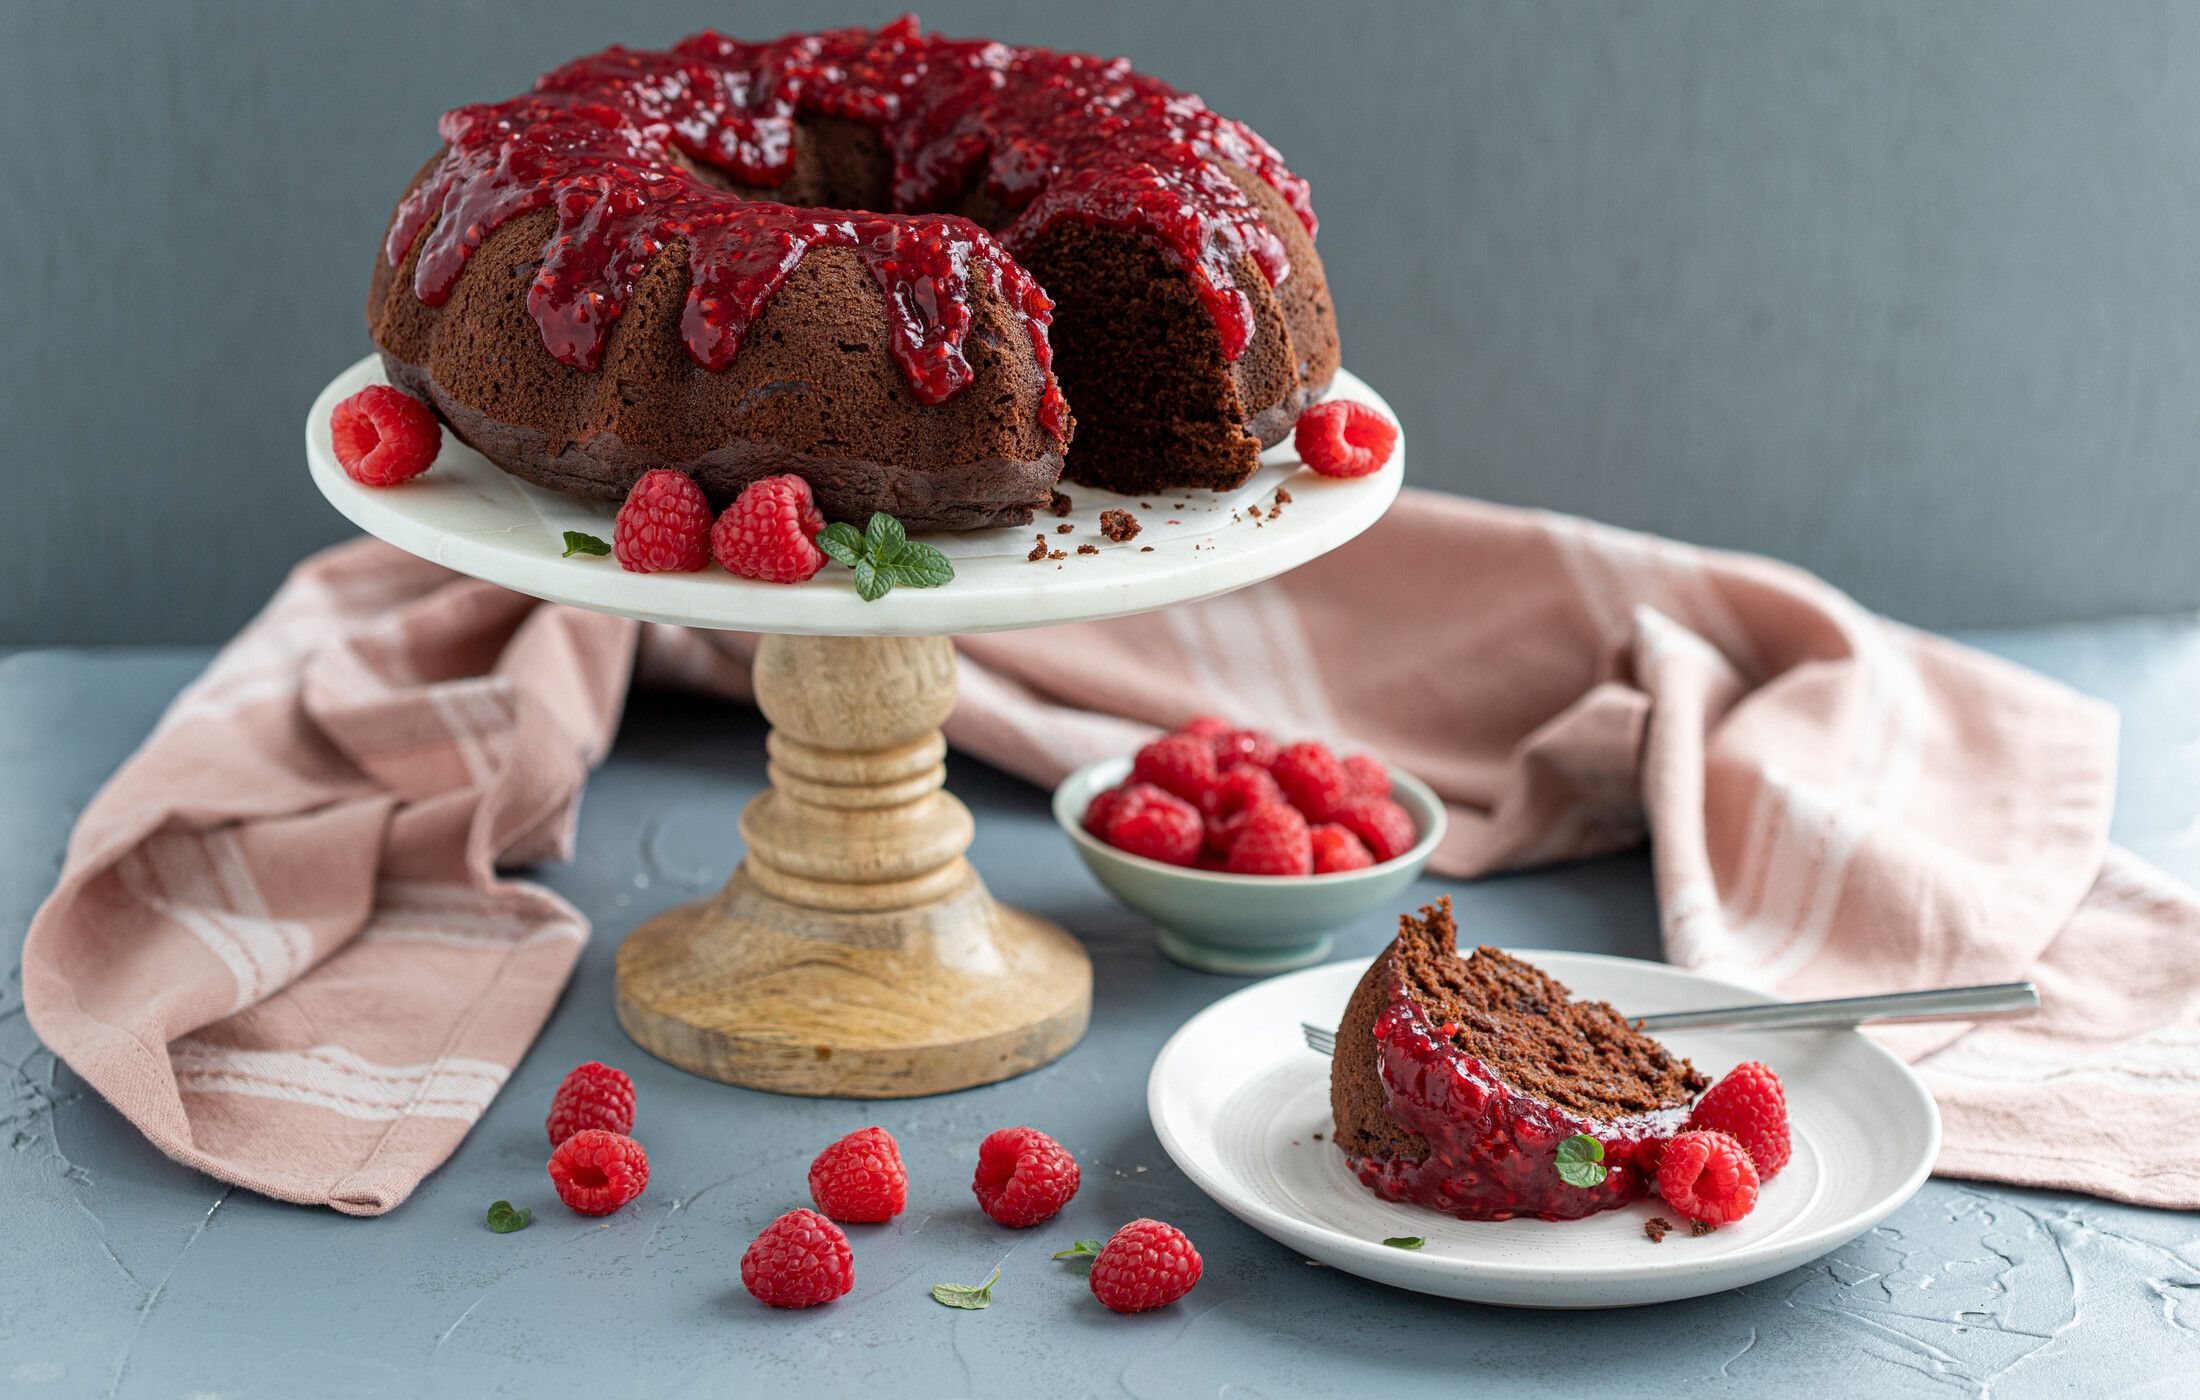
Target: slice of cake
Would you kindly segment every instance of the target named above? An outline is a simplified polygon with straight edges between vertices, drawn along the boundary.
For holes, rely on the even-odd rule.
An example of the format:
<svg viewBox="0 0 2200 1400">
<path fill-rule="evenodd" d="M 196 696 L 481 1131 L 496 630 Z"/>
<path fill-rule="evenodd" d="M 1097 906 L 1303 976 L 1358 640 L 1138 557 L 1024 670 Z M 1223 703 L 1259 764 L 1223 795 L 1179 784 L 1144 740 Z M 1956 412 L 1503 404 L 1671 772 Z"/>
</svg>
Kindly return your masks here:
<svg viewBox="0 0 2200 1400">
<path fill-rule="evenodd" d="M 1339 1025 L 1331 1075 L 1334 1140 L 1363 1182 L 1385 1199 L 1417 1203 L 1471 1220 L 1503 1220 L 1519 1215 L 1571 1220 L 1644 1196 L 1651 1184 L 1659 1144 L 1682 1129 L 1694 1098 L 1709 1083 L 1694 1067 L 1637 1030 L 1607 1003 L 1573 1001 L 1567 987 L 1530 965 L 1487 946 L 1461 959 L 1449 898 L 1400 920 L 1400 934 L 1360 980 Z M 1573 1185 L 1559 1172 L 1559 1144 L 1584 1133 L 1602 1144 L 1603 1180 Z"/>
</svg>

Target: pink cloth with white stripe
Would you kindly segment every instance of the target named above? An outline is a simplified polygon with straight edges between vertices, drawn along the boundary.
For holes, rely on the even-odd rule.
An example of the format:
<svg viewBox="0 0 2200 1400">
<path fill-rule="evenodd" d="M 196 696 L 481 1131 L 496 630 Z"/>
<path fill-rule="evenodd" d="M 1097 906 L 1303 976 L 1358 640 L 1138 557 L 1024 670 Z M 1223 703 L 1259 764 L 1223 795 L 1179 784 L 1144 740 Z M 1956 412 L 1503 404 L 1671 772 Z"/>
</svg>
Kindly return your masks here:
<svg viewBox="0 0 2200 1400">
<path fill-rule="evenodd" d="M 2013 666 L 1880 619 L 1799 571 L 1551 516 L 1412 492 L 1364 538 L 1270 585 L 1141 619 L 964 639 L 960 702 L 947 728 L 957 746 L 1043 783 L 1203 709 L 1383 753 L 1439 789 L 1453 817 L 1435 868 L 1458 877 L 1617 850 L 1655 833 L 1654 869 L 1671 960 L 1795 997 L 2031 977 L 2046 1009 L 2029 1021 L 1906 1032 L 1894 1042 L 1925 1074 L 1946 1116 L 1943 1172 L 2200 1207 L 2200 1087 L 2200 898 L 2108 841 L 2117 723 L 2109 708 Z M 309 559 L 89 806 L 24 949 L 26 1006 L 45 1042 L 174 1157 L 259 1192 L 371 1215 L 395 1205 L 452 1150 L 541 1026 L 588 931 L 580 915 L 548 891 L 496 872 L 568 851 L 582 782 L 608 743 L 638 651 L 640 676 L 746 696 L 749 637 L 642 626 L 519 598 L 364 540 Z"/>
</svg>

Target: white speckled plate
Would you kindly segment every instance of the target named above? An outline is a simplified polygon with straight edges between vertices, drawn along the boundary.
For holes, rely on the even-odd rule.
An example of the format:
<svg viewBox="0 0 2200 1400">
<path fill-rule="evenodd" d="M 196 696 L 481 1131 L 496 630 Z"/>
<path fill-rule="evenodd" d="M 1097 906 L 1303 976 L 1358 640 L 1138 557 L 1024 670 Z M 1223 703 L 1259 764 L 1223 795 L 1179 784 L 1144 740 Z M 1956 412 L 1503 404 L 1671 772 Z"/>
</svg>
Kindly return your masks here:
<svg viewBox="0 0 2200 1400">
<path fill-rule="evenodd" d="M 536 488 L 513 478 L 449 434 L 431 471 L 398 487 L 376 490 L 352 482 L 334 459 L 327 420 L 335 404 L 367 384 L 386 382 L 378 358 L 369 356 L 339 375 L 318 396 L 306 424 L 307 457 L 315 484 L 337 509 L 363 529 L 408 552 L 487 581 L 554 602 L 678 625 L 814 635 L 933 635 L 971 633 L 1102 619 L 1214 597 L 1283 573 L 1353 539 L 1383 514 L 1401 489 L 1406 455 L 1403 439 L 1382 469 L 1362 479 L 1333 481 L 1302 469 L 1288 440 L 1265 453 L 1254 477 L 1233 493 L 1190 491 L 1132 498 L 1070 483 L 1072 533 L 1057 534 L 1059 520 L 1043 512 L 1032 525 L 923 536 L 952 558 L 958 577 L 942 589 L 897 589 L 872 604 L 858 598 L 849 571 L 832 567 L 800 588 L 740 579 L 713 568 L 694 574 L 628 575 L 608 558 L 562 557 L 562 534 L 570 529 L 609 539 L 616 507 Z M 1129 508 L 1142 522 L 1138 538 L 1118 545 L 1100 536 L 1098 517 L 1105 508 Z M 1349 371 L 1339 371 L 1327 397 L 1356 399 L 1391 415 L 1382 398 Z M 1268 503 L 1286 480 L 1294 499 L 1275 519 L 1255 519 L 1244 508 Z M 1059 561 L 1029 561 L 1036 532 L 1067 556 Z M 1099 554 L 1078 555 L 1078 543 L 1098 545 Z"/>
<path fill-rule="evenodd" d="M 1149 1112 L 1160 1142 L 1188 1177 L 1241 1220 L 1312 1259 L 1394 1287 L 1486 1303 L 1543 1308 L 1600 1308 L 1660 1302 L 1722 1291 L 1777 1275 L 1829 1251 L 1880 1222 L 1910 1198 L 1928 1176 L 1941 1139 L 1938 1112 L 1922 1083 L 1900 1060 L 1854 1031 L 1675 1032 L 1661 1038 L 1715 1078 L 1743 1060 L 1763 1060 L 1783 1078 L 1790 1105 L 1795 1155 L 1747 1219 L 1696 1238 L 1681 1217 L 1655 1200 L 1571 1222 L 1467 1222 L 1421 1207 L 1384 1202 L 1360 1184 L 1329 1140 L 1328 1060 L 1303 1045 L 1301 1021 L 1334 1027 L 1366 963 L 1319 966 L 1256 984 L 1218 1002 L 1187 1022 L 1160 1051 L 1148 1081 Z M 1632 1013 L 1707 1007 L 1761 999 L 1749 990 L 1660 964 L 1578 953 L 1527 950 L 1519 953 L 1586 997 L 1604 999 Z M 1657 1245 L 1645 1238 L 1644 1221 L 1661 1214 L 1681 1227 Z M 1384 1246 L 1393 1235 L 1426 1238 L 1419 1252 Z"/>
</svg>

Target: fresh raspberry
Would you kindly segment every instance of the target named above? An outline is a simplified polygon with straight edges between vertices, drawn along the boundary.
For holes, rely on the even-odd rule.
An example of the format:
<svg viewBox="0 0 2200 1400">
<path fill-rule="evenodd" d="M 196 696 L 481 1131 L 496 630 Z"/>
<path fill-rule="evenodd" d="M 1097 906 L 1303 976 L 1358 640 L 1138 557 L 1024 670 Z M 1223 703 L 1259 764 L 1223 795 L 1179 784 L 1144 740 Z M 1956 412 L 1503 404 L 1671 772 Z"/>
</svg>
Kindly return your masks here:
<svg viewBox="0 0 2200 1400">
<path fill-rule="evenodd" d="M 1757 1203 L 1760 1180 L 1756 1169 L 1741 1142 L 1720 1131 L 1685 1131 L 1666 1143 L 1656 1176 L 1659 1193 L 1674 1208 L 1694 1219 L 1714 1226 L 1731 1223 L 1745 1217 Z"/>
<path fill-rule="evenodd" d="M 1213 747 L 1218 769 L 1224 771 L 1240 766 L 1251 766 L 1266 769 L 1273 765 L 1278 755 L 1278 746 L 1266 735 L 1256 730 L 1242 729 L 1232 731 L 1213 740 Z"/>
<path fill-rule="evenodd" d="M 1051 1137 L 1029 1126 L 997 1129 L 981 1143 L 973 1190 L 984 1212 L 998 1223 L 1018 1228 L 1031 1227 L 1055 1215 L 1073 1197 L 1079 1186 L 1080 1170 L 1073 1156 Z"/>
<path fill-rule="evenodd" d="M 1770 1181 L 1791 1159 L 1790 1127 L 1782 1083 L 1770 1068 L 1759 1062 L 1745 1062 L 1728 1073 L 1697 1102 L 1687 1124 L 1688 1128 L 1725 1132 L 1741 1143 L 1749 1155 L 1761 1181 Z"/>
<path fill-rule="evenodd" d="M 433 412 L 413 397 L 389 385 L 369 385 L 340 402 L 331 412 L 330 426 L 333 451 L 348 476 L 363 485 L 378 488 L 396 485 L 429 469 L 440 449 L 441 427 Z"/>
<path fill-rule="evenodd" d="M 1321 475 L 1340 478 L 1363 477 L 1380 469 L 1391 456 L 1399 437 L 1397 425 L 1378 411 L 1349 400 L 1334 400 L 1306 409 L 1298 419 L 1293 441 L 1300 461 Z"/>
<path fill-rule="evenodd" d="M 1149 783 L 1136 783 L 1124 791 L 1114 807 L 1103 839 L 1121 851 L 1174 865 L 1189 865 L 1195 861 L 1203 845 L 1204 829 L 1200 814 L 1192 804 Z"/>
<path fill-rule="evenodd" d="M 722 567 L 739 577 L 794 584 L 808 579 L 822 569 L 827 558 L 814 542 L 825 523 L 814 502 L 808 482 L 790 474 L 763 478 L 749 484 L 717 522 L 711 534 L 711 552 Z"/>
<path fill-rule="evenodd" d="M 584 1129 L 602 1129 L 620 1135 L 631 1135 L 635 1120 L 635 1089 L 627 1073 L 591 1060 L 569 1071 L 554 1094 L 545 1127 L 554 1148 Z"/>
<path fill-rule="evenodd" d="M 1343 826 L 1325 823 L 1312 827 L 1310 834 L 1313 874 L 1337 873 L 1365 868 L 1375 863 L 1372 855 L 1361 839 Z"/>
<path fill-rule="evenodd" d="M 1369 755 L 1357 754 L 1343 759 L 1343 767 L 1355 799 L 1385 798 L 1391 795 L 1392 785 L 1388 770 L 1382 762 Z"/>
<path fill-rule="evenodd" d="M 561 1201 L 583 1215 L 609 1215 L 641 1195 L 649 1180 L 648 1156 L 640 1144 L 631 1137 L 599 1128 L 586 1128 L 565 1139 L 552 1154 L 546 1167 Z"/>
<path fill-rule="evenodd" d="M 1189 1293 L 1202 1277 L 1203 1260 L 1186 1235 L 1171 1224 L 1142 1217 L 1121 1227 L 1105 1243 L 1091 1267 L 1089 1282 L 1092 1292 L 1105 1306 L 1119 1313 L 1134 1313 L 1169 1305 Z"/>
<path fill-rule="evenodd" d="M 1129 784 L 1125 783 L 1096 793 L 1089 801 L 1081 821 L 1084 830 L 1098 839 L 1106 841 L 1108 829 L 1129 791 Z"/>
<path fill-rule="evenodd" d="M 854 1131 L 826 1147 L 814 1160 L 809 1171 L 809 1190 L 820 1212 L 841 1223 L 883 1222 L 902 1212 L 907 1203 L 908 1177 L 895 1139 L 885 1128 L 873 1126 Z"/>
<path fill-rule="evenodd" d="M 1270 803 L 1258 808 L 1245 817 L 1230 847 L 1225 868 L 1232 873 L 1283 876 L 1302 876 L 1312 873 L 1312 848 L 1309 824 L 1297 809 L 1282 803 Z"/>
<path fill-rule="evenodd" d="M 713 515 L 703 490 L 686 474 L 664 468 L 646 472 L 635 482 L 616 517 L 613 534 L 613 554 L 624 570 L 637 573 L 700 571 L 710 562 Z"/>
<path fill-rule="evenodd" d="M 1420 838 L 1412 817 L 1391 798 L 1376 798 L 1352 803 L 1334 814 L 1334 821 L 1360 838 L 1377 862 L 1394 859 L 1411 849 Z"/>
<path fill-rule="evenodd" d="M 1310 821 L 1329 821 L 1353 796 L 1351 781 L 1347 770 L 1326 745 L 1312 741 L 1303 741 L 1286 746 L 1277 756 L 1270 770 L 1293 805 Z"/>
<path fill-rule="evenodd" d="M 761 1302 L 774 1307 L 806 1309 L 847 1295 L 854 1283 L 852 1255 L 846 1236 L 834 1223 L 813 1210 L 798 1208 L 776 1218 L 751 1242 L 741 1258 L 740 1271 L 744 1287 Z"/>
<path fill-rule="evenodd" d="M 1196 805 L 1200 804 L 1218 776 L 1215 755 L 1209 741 L 1189 735 L 1169 735 L 1149 743 L 1137 752 L 1131 773 L 1131 781 L 1152 783 Z"/>
<path fill-rule="evenodd" d="M 1194 717 L 1176 730 L 1177 734 L 1213 742 L 1232 732 L 1232 726 L 1228 721 L 1213 715 L 1202 714 Z"/>
<path fill-rule="evenodd" d="M 1263 805 L 1288 803 L 1281 789 L 1267 769 L 1241 765 L 1223 773 L 1208 793 L 1204 808 L 1206 849 L 1213 854 L 1226 856 L 1249 814 Z"/>
</svg>

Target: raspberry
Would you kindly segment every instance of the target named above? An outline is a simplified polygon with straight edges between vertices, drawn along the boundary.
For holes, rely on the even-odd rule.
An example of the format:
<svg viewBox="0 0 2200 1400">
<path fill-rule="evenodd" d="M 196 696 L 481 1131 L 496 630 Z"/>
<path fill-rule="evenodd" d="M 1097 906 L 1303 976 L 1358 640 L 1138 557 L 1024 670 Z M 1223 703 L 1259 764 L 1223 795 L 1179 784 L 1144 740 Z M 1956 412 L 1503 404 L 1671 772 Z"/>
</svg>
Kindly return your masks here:
<svg viewBox="0 0 2200 1400">
<path fill-rule="evenodd" d="M 546 1125 L 551 1146 L 556 1147 L 583 1129 L 602 1129 L 620 1135 L 631 1134 L 635 1119 L 635 1091 L 630 1077 L 622 1071 L 591 1060 L 569 1071 L 554 1094 Z"/>
<path fill-rule="evenodd" d="M 1081 821 L 1084 830 L 1104 842 L 1107 838 L 1107 831 L 1129 791 L 1129 784 L 1120 784 L 1096 794 L 1090 799 Z"/>
<path fill-rule="evenodd" d="M 334 454 L 349 477 L 363 485 L 376 488 L 394 486 L 427 470 L 440 451 L 441 427 L 435 415 L 417 399 L 389 385 L 369 385 L 340 402 L 331 412 L 330 429 Z"/>
<path fill-rule="evenodd" d="M 1364 843 L 1347 828 L 1333 824 L 1321 824 L 1311 828 L 1312 870 L 1315 874 L 1336 873 L 1365 868 L 1376 862 Z"/>
<path fill-rule="evenodd" d="M 1294 446 L 1301 461 L 1320 475 L 1343 478 L 1367 476 L 1381 468 L 1391 455 L 1399 439 L 1397 425 L 1376 410 L 1348 400 L 1334 400 L 1309 408 L 1300 415 L 1294 435 Z"/>
<path fill-rule="evenodd" d="M 1091 1268 L 1089 1282 L 1092 1292 L 1105 1306 L 1119 1313 L 1133 1313 L 1169 1305 L 1189 1293 L 1202 1277 L 1203 1261 L 1186 1235 L 1176 1227 L 1157 1220 L 1142 1217 L 1119 1228 L 1103 1246 Z"/>
<path fill-rule="evenodd" d="M 1256 730 L 1242 729 L 1229 732 L 1212 741 L 1218 770 L 1226 771 L 1234 767 L 1249 765 L 1265 769 L 1273 765 L 1278 755 L 1278 747 L 1271 738 Z"/>
<path fill-rule="evenodd" d="M 741 577 L 794 584 L 809 579 L 825 566 L 826 557 L 813 542 L 825 525 L 806 480 L 792 474 L 763 478 L 749 484 L 718 520 L 711 534 L 711 553 L 727 571 Z"/>
<path fill-rule="evenodd" d="M 1281 803 L 1269 803 L 1246 815 L 1230 848 L 1225 867 L 1231 873 L 1288 876 L 1302 876 L 1312 873 L 1312 846 L 1308 822 L 1294 807 Z"/>
<path fill-rule="evenodd" d="M 561 1201 L 583 1215 L 607 1215 L 639 1197 L 649 1180 L 648 1156 L 640 1144 L 630 1137 L 600 1128 L 586 1128 L 565 1139 L 552 1154 L 546 1167 Z"/>
<path fill-rule="evenodd" d="M 1761 1062 L 1745 1062 L 1728 1073 L 1697 1102 L 1687 1124 L 1688 1128 L 1724 1132 L 1740 1142 L 1752 1160 L 1760 1180 L 1768 1181 L 1787 1165 L 1792 1151 L 1784 1089 L 1776 1074 Z"/>
<path fill-rule="evenodd" d="M 1209 792 L 1204 806 L 1206 849 L 1215 855 L 1226 855 L 1250 813 L 1263 805 L 1287 803 L 1284 795 L 1272 775 L 1264 767 L 1240 766 L 1223 773 Z"/>
<path fill-rule="evenodd" d="M 820 1212 L 833 1220 L 846 1223 L 887 1221 L 906 1207 L 908 1178 L 895 1138 L 884 1128 L 873 1126 L 854 1131 L 826 1147 L 814 1160 L 809 1171 L 809 1190 Z"/>
<path fill-rule="evenodd" d="M 1666 1143 L 1657 1173 L 1658 1192 L 1671 1206 L 1694 1219 L 1714 1226 L 1731 1223 L 1745 1217 L 1756 1205 L 1759 1191 L 1759 1175 L 1742 1143 L 1724 1133 L 1708 1131 L 1685 1131 Z"/>
<path fill-rule="evenodd" d="M 1284 748 L 1275 759 L 1271 771 L 1290 801 L 1310 821 L 1329 821 L 1353 796 L 1350 778 L 1345 768 L 1329 748 L 1319 742 L 1303 741 Z"/>
<path fill-rule="evenodd" d="M 1387 797 L 1391 795 L 1392 785 L 1387 768 L 1378 760 L 1369 755 L 1359 754 L 1343 759 L 1343 766 L 1354 797 L 1362 799 Z"/>
<path fill-rule="evenodd" d="M 1203 843 L 1204 830 L 1200 815 L 1190 803 L 1149 783 L 1138 783 L 1124 791 L 1113 809 L 1103 840 L 1128 853 L 1174 865 L 1189 865 L 1198 857 Z"/>
<path fill-rule="evenodd" d="M 844 1233 L 828 1219 L 812 1210 L 799 1208 L 783 1214 L 766 1226 L 744 1252 L 739 1266 L 743 1285 L 758 1300 L 773 1307 L 804 1308 L 832 1301 L 850 1292 L 854 1281 L 851 1249 Z"/>
<path fill-rule="evenodd" d="M 1214 742 L 1233 731 L 1229 722 L 1216 716 L 1203 714 L 1194 717 L 1176 730 L 1176 734 Z"/>
<path fill-rule="evenodd" d="M 1189 735 L 1168 735 L 1150 743 L 1138 750 L 1131 773 L 1131 781 L 1151 783 L 1196 805 L 1201 803 L 1217 777 L 1215 755 L 1208 741 Z"/>
<path fill-rule="evenodd" d="M 981 1143 L 973 1190 L 984 1212 L 998 1223 L 1018 1228 L 1031 1227 L 1053 1216 L 1072 1198 L 1079 1186 L 1080 1172 L 1074 1157 L 1050 1136 L 1028 1126 L 998 1129 Z"/>
<path fill-rule="evenodd" d="M 633 485 L 615 520 L 612 552 L 623 569 L 637 573 L 700 571 L 710 562 L 713 515 L 703 490 L 684 473 L 659 468 L 645 473 Z"/>
<path fill-rule="evenodd" d="M 1419 840 L 1419 834 L 1411 816 L 1393 799 L 1376 798 L 1353 803 L 1334 814 L 1334 821 L 1358 836 L 1377 862 L 1394 859 L 1411 849 Z"/>
</svg>

